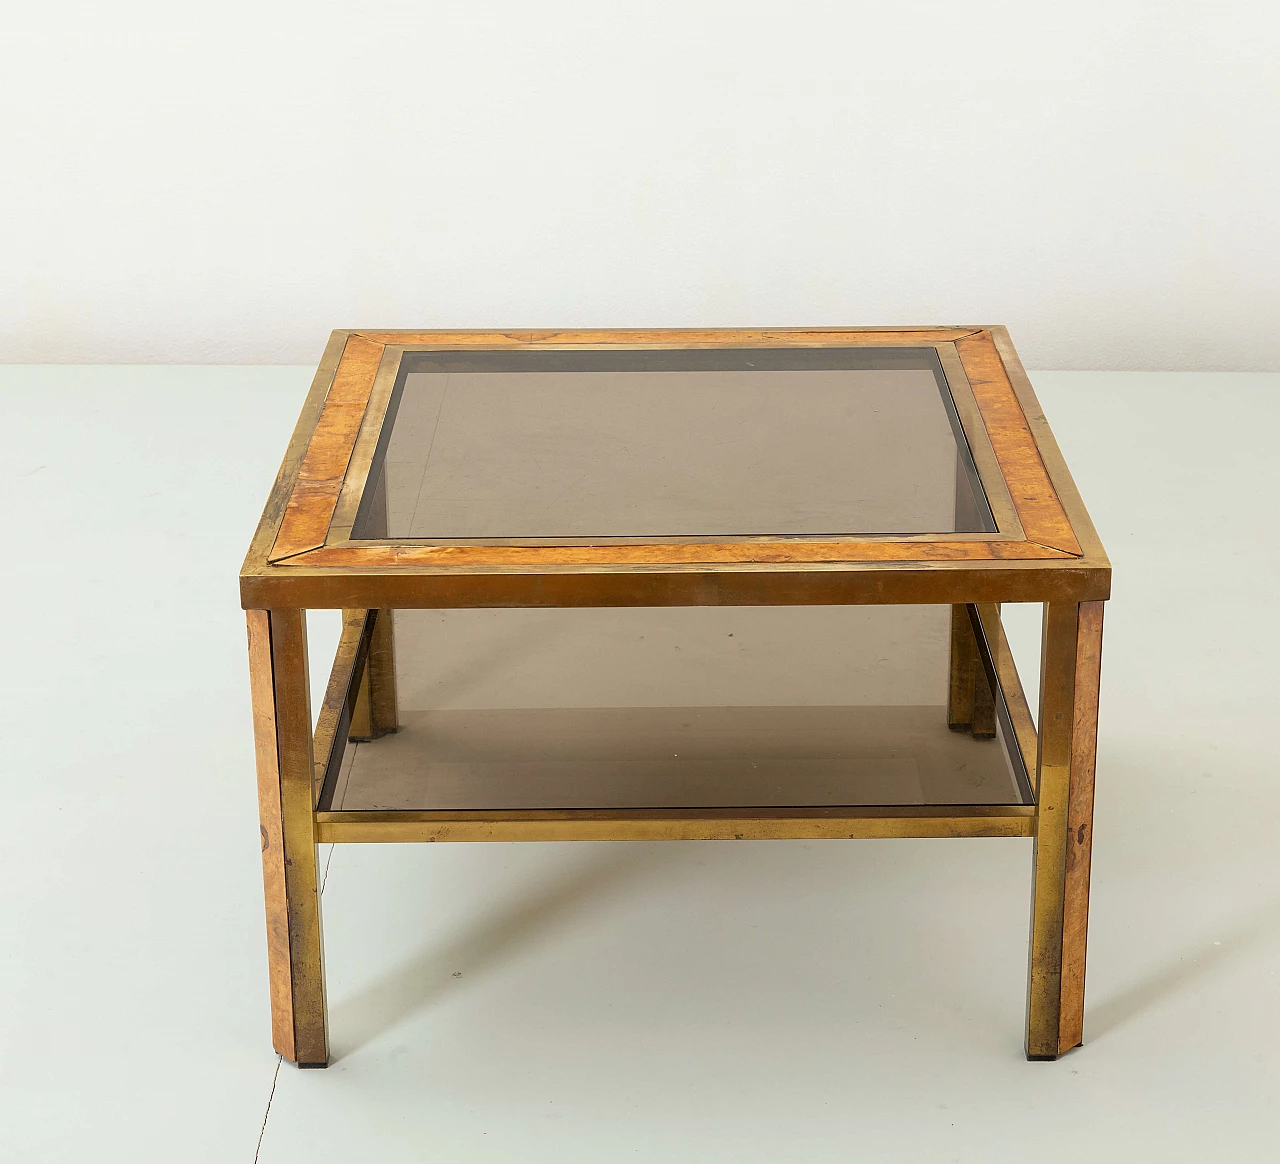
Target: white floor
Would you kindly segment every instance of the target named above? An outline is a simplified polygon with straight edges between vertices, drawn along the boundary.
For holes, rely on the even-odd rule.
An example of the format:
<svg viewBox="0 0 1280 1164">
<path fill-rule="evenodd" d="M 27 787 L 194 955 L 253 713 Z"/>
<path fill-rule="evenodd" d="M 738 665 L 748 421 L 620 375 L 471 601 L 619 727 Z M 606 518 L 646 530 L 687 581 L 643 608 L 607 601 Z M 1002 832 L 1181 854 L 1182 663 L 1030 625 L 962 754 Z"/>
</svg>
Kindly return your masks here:
<svg viewBox="0 0 1280 1164">
<path fill-rule="evenodd" d="M 7 826 L 1 850 L 0 1159 L 18 1161 L 539 1161 L 1273 1161 L 1280 1085 L 1280 800 L 1276 747 L 1280 376 L 1041 373 L 1034 380 L 1112 557 L 1117 577 L 1106 630 L 1086 1046 L 1053 1065 L 1021 1058 L 1029 841 L 341 847 L 331 854 L 324 897 L 335 1063 L 326 1073 L 281 1066 L 270 1052 L 249 710 L 236 570 L 310 376 L 304 368 L 0 368 L 4 480 L 11 491 L 2 582 L 6 621 L 0 699 Z"/>
</svg>

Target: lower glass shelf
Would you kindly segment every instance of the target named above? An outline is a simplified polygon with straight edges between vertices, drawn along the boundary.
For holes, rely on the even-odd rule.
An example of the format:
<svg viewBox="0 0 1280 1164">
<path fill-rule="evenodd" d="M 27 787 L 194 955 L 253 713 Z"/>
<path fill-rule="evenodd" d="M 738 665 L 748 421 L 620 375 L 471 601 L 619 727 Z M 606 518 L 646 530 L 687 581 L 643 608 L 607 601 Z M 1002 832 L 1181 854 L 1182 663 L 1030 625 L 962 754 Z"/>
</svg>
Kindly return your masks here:
<svg viewBox="0 0 1280 1164">
<path fill-rule="evenodd" d="M 639 611 L 395 612 L 396 683 L 400 694 L 399 731 L 368 742 L 347 742 L 339 765 L 332 762 L 319 807 L 328 812 L 397 812 L 829 808 L 843 806 L 1027 806 L 1033 802 L 989 636 L 978 637 L 995 685 L 994 737 L 949 729 L 946 699 L 951 615 L 948 607 L 888 607 L 855 609 Z M 678 706 L 619 706 L 660 690 L 681 699 Z M 770 706 L 746 702 L 752 696 L 780 699 Z M 705 707 L 698 700 L 719 695 L 723 704 Z M 579 706 L 595 695 L 609 706 Z"/>
<path fill-rule="evenodd" d="M 1024 803 L 1005 742 L 948 730 L 946 706 L 856 707 L 719 707 L 465 710 L 403 712 L 399 733 L 348 747 L 330 805 L 335 811 L 610 808 L 663 808 Z"/>
</svg>

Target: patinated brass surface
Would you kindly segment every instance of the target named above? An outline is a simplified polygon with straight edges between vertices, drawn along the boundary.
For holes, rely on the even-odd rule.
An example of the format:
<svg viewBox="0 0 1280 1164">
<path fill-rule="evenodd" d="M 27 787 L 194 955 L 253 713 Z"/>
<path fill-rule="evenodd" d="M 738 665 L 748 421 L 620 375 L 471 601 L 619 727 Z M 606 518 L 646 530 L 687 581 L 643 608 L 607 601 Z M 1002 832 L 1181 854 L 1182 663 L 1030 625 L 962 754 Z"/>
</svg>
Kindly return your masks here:
<svg viewBox="0 0 1280 1164">
<path fill-rule="evenodd" d="M 1102 609 L 1110 591 L 1110 565 L 1003 327 L 589 332 L 334 332 L 241 572 L 241 601 L 248 613 L 275 1046 L 302 1066 L 328 1061 L 315 846 L 319 842 L 1033 836 L 1035 849 L 1026 1052 L 1031 1059 L 1052 1058 L 1081 1043 Z M 465 607 L 783 606 L 806 605 L 950 604 L 953 608 L 949 716 L 952 726 L 981 737 L 1005 728 L 1034 804 L 414 812 L 331 811 L 334 779 L 347 738 L 374 739 L 398 727 L 392 610 Z M 439 544 L 350 537 L 377 455 L 384 414 L 406 353 L 442 350 L 656 349 L 928 346 L 936 351 L 997 532 L 900 536 L 635 539 L 603 537 L 595 544 Z M 1043 602 L 1046 624 L 1038 733 L 998 618 L 1001 602 Z M 344 631 L 314 737 L 310 729 L 304 614 L 307 608 L 344 609 Z"/>
</svg>

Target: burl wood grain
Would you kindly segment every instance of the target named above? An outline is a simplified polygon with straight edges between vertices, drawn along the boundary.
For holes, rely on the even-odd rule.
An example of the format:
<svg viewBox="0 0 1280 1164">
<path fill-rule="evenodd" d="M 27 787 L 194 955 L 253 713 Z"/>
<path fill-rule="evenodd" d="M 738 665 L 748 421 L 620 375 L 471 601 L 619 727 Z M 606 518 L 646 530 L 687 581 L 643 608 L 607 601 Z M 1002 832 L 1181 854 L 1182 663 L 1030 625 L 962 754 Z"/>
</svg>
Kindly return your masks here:
<svg viewBox="0 0 1280 1164">
<path fill-rule="evenodd" d="M 420 566 L 515 567 L 620 565 L 625 566 L 662 566 L 771 563 L 927 562 L 1069 558 L 1069 554 L 1034 543 L 1013 541 L 943 542 L 910 541 L 852 542 L 792 542 L 713 543 L 586 546 L 482 546 L 344 545 L 325 547 L 302 554 L 286 563 L 313 566 L 370 567 Z"/>
<path fill-rule="evenodd" d="M 283 558 L 323 544 L 337 502 L 385 345 L 353 335 L 348 340 L 338 369 L 304 457 L 271 554 L 272 559 Z"/>
<path fill-rule="evenodd" d="M 985 331 L 956 340 L 955 344 L 1027 538 L 1045 546 L 1079 557 L 1081 550 L 1040 456 L 1035 440 L 991 335 Z"/>
</svg>

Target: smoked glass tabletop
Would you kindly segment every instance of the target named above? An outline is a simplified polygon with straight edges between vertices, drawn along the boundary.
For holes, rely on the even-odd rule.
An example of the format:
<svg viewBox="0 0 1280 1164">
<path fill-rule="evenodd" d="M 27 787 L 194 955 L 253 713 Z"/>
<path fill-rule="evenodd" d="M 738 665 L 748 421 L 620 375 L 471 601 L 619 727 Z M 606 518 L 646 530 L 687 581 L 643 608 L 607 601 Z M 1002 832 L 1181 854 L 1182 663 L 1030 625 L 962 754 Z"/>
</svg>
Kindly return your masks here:
<svg viewBox="0 0 1280 1164">
<path fill-rule="evenodd" d="M 932 348 L 671 349 L 405 352 L 352 534 L 357 539 L 549 544 L 582 542 L 753 537 L 828 537 L 995 532 L 996 527 L 940 364 Z"/>
</svg>

